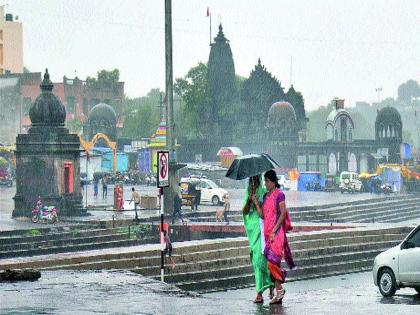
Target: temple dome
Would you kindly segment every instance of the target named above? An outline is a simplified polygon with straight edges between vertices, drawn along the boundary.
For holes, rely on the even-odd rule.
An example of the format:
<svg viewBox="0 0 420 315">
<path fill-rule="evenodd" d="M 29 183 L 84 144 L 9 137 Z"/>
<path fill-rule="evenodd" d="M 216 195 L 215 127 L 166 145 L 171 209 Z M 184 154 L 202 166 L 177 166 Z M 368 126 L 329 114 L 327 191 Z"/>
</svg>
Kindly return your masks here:
<svg viewBox="0 0 420 315">
<path fill-rule="evenodd" d="M 40 85 L 41 93 L 36 99 L 29 111 L 29 114 L 32 125 L 59 126 L 64 126 L 66 115 L 66 111 L 64 106 L 61 102 L 52 92 L 53 88 L 53 84 L 50 80 L 48 69 L 46 69 L 43 80 Z"/>
<path fill-rule="evenodd" d="M 293 107 L 289 102 L 282 101 L 272 104 L 271 106 L 268 113 L 268 126 L 276 126 L 282 121 L 286 120 L 295 122 L 296 120 L 296 115 L 295 111 Z"/>
<path fill-rule="evenodd" d="M 115 110 L 109 105 L 105 103 L 99 103 L 92 108 L 89 114 L 89 121 L 96 120 L 106 120 L 116 122 L 117 118 L 116 119 L 117 116 Z"/>
<path fill-rule="evenodd" d="M 392 107 L 385 107 L 380 110 L 379 111 L 376 118 L 376 123 L 387 123 L 385 124 L 394 123 L 400 123 L 401 125 L 401 118 L 400 114 L 397 109 L 396 109 Z"/>
<path fill-rule="evenodd" d="M 379 110 L 375 121 L 375 135 L 377 140 L 384 139 L 390 140 L 393 139 L 400 141 L 402 140 L 402 122 L 400 114 L 396 108 L 390 107 L 385 107 Z"/>
</svg>

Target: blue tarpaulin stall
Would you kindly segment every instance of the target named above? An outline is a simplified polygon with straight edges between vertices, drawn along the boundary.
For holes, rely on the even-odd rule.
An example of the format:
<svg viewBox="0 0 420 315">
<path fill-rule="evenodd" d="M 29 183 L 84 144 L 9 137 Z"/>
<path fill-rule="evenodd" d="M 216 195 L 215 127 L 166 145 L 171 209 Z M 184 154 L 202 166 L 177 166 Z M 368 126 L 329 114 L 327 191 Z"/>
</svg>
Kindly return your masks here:
<svg viewBox="0 0 420 315">
<path fill-rule="evenodd" d="M 321 185 L 321 189 L 323 190 L 325 186 L 325 179 L 323 178 L 322 177 L 320 172 L 313 171 L 311 172 L 300 172 L 298 182 L 298 191 L 308 191 L 307 186 L 307 184 L 315 183 L 317 182 Z"/>
</svg>

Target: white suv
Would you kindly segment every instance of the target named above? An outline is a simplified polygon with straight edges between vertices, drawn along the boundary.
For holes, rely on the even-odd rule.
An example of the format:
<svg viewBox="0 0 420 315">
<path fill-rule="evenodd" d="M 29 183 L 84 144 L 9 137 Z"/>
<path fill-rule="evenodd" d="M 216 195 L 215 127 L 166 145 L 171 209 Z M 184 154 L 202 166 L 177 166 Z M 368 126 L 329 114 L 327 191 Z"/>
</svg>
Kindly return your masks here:
<svg viewBox="0 0 420 315">
<path fill-rule="evenodd" d="M 358 174 L 353 172 L 342 172 L 340 175 L 340 181 L 339 188 L 341 192 L 342 193 L 347 192 L 352 193 L 356 192 L 360 192 L 362 187 L 362 183 L 359 179 Z"/>
<path fill-rule="evenodd" d="M 406 237 L 402 243 L 378 255 L 374 260 L 373 275 L 374 284 L 379 287 L 381 294 L 385 297 L 393 296 L 398 288 L 409 287 L 414 288 L 420 295 L 420 224 Z"/>
<path fill-rule="evenodd" d="M 278 181 L 281 190 L 290 190 L 291 188 L 291 182 L 288 176 L 284 174 L 277 174 Z"/>
<path fill-rule="evenodd" d="M 196 178 L 192 177 L 190 178 L 182 178 L 181 183 L 185 182 L 186 184 L 190 181 L 196 182 L 199 181 L 198 187 L 201 191 L 201 202 L 209 202 L 216 206 L 217 205 L 224 204 L 224 196 L 227 195 L 228 197 L 228 193 L 225 189 L 221 188 L 215 183 L 212 180 L 204 178 Z"/>
</svg>

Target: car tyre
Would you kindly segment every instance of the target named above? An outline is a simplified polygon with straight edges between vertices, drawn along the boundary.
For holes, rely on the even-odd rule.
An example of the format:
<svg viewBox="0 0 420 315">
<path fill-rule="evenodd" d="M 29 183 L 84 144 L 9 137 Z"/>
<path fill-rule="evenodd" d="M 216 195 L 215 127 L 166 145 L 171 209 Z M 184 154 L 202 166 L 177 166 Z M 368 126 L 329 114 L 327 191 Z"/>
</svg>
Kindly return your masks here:
<svg viewBox="0 0 420 315">
<path fill-rule="evenodd" d="M 218 206 L 220 204 L 220 200 L 218 196 L 213 196 L 211 200 L 213 205 L 216 206 Z"/>
<path fill-rule="evenodd" d="M 392 297 L 395 293 L 397 288 L 396 283 L 395 276 L 393 272 L 390 268 L 385 268 L 380 271 L 378 278 L 378 286 L 381 294 L 385 297 Z"/>
</svg>

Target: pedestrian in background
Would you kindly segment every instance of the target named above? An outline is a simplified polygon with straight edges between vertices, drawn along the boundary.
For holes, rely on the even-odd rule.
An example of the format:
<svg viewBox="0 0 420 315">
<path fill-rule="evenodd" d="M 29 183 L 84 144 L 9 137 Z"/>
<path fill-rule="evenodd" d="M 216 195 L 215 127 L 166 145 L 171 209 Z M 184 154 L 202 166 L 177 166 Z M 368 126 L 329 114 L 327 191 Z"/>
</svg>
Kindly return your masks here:
<svg viewBox="0 0 420 315">
<path fill-rule="evenodd" d="M 174 195 L 174 201 L 173 199 L 174 205 L 174 207 L 172 217 L 172 224 L 174 224 L 176 217 L 179 216 L 183 224 L 184 222 L 184 220 L 182 216 L 182 196 L 180 191 Z M 179 189 L 180 187 L 181 183 L 180 185 L 179 183 Z"/>
<path fill-rule="evenodd" d="M 224 218 L 226 223 L 229 224 L 228 215 L 229 210 L 230 212 L 230 201 L 228 193 L 227 193 L 223 195 L 224 205 Z"/>
<path fill-rule="evenodd" d="M 132 191 L 131 198 L 129 204 L 131 204 L 131 202 L 134 202 L 135 217 L 135 221 L 138 222 L 139 218 L 138 219 L 137 207 L 139 206 L 140 202 L 140 196 L 138 192 L 136 192 L 134 187 L 132 187 Z"/>
<path fill-rule="evenodd" d="M 98 194 L 98 193 L 99 187 L 98 189 L 99 184 L 99 180 L 100 179 L 96 178 L 94 180 L 94 197 L 97 198 Z"/>
<path fill-rule="evenodd" d="M 105 175 L 102 178 L 102 182 L 103 194 L 103 198 L 104 200 L 107 196 L 107 191 L 108 179 L 107 175 Z"/>
</svg>

